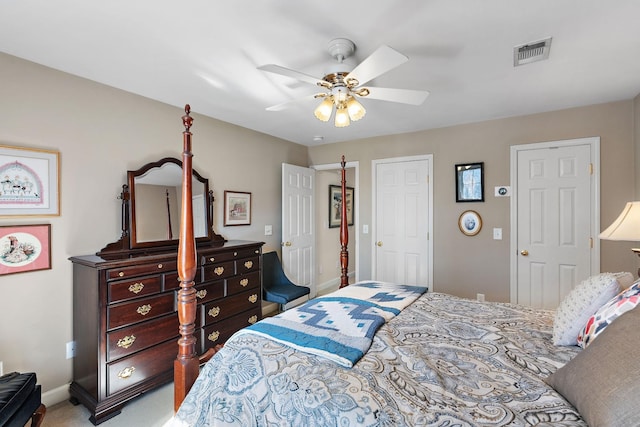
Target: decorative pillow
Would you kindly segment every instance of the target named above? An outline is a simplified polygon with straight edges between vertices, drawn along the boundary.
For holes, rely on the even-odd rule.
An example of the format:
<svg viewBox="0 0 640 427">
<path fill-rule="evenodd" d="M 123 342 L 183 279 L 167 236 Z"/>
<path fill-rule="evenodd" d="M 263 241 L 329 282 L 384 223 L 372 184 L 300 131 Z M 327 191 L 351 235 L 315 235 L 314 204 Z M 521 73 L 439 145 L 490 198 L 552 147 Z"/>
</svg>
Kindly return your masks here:
<svg viewBox="0 0 640 427">
<path fill-rule="evenodd" d="M 575 407 L 589 426 L 635 426 L 639 425 L 640 391 L 640 364 L 637 360 L 638 346 L 640 342 L 640 308 L 635 308 L 623 314 L 600 334 L 586 349 L 579 353 L 570 361 L 545 380 L 551 386 Z"/>
<path fill-rule="evenodd" d="M 640 280 L 630 287 L 621 292 L 602 307 L 592 316 L 589 319 L 584 327 L 578 335 L 578 345 L 584 348 L 588 345 L 609 325 L 617 318 L 626 312 L 636 307 L 640 302 Z"/>
<path fill-rule="evenodd" d="M 603 305 L 620 292 L 620 286 L 615 274 L 611 273 L 602 273 L 590 277 L 579 284 L 563 299 L 555 313 L 553 328 L 553 343 L 556 345 L 562 345 L 566 346 L 577 345 L 578 334 L 591 316 Z"/>
</svg>

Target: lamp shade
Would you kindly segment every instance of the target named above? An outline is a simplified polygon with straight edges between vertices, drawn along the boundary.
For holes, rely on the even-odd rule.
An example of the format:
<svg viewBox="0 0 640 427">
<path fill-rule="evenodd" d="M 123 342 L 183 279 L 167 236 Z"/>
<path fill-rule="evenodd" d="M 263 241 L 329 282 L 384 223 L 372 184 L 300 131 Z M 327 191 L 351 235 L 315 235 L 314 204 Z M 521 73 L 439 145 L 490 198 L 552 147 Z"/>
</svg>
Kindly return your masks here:
<svg viewBox="0 0 640 427">
<path fill-rule="evenodd" d="M 636 201 L 632 202 L 628 202 L 619 216 L 609 227 L 600 233 L 599 237 L 605 240 L 628 241 L 640 241 L 640 201 Z"/>
<path fill-rule="evenodd" d="M 331 98 L 327 97 L 317 107 L 314 112 L 315 116 L 321 121 L 326 122 L 330 119 L 332 113 L 333 107 L 333 102 Z"/>
<path fill-rule="evenodd" d="M 334 123 L 336 127 L 345 127 L 350 125 L 350 121 L 347 108 L 345 104 L 338 104 L 336 108 L 335 119 Z"/>
</svg>

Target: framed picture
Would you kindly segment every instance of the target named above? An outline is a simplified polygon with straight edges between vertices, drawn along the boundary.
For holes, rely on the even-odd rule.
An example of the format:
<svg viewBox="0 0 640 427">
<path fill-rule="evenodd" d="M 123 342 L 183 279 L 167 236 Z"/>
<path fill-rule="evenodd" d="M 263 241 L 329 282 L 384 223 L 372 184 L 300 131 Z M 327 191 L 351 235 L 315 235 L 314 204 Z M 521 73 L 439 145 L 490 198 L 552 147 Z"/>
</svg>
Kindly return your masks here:
<svg viewBox="0 0 640 427">
<path fill-rule="evenodd" d="M 467 210 L 462 213 L 459 218 L 458 223 L 459 228 L 463 234 L 469 236 L 473 236 L 477 235 L 480 231 L 482 227 L 482 220 L 479 214 L 472 210 Z"/>
<path fill-rule="evenodd" d="M 0 216 L 26 216 L 30 215 L 49 216 L 60 216 L 59 165 L 59 152 L 6 146 L 0 145 Z"/>
<path fill-rule="evenodd" d="M 479 163 L 457 164 L 455 166 L 456 188 L 456 202 L 484 202 L 483 162 L 477 162 Z"/>
<path fill-rule="evenodd" d="M 44 224 L 40 225 L 30 225 L 0 226 L 0 275 L 42 270 L 51 269 L 51 259 L 50 244 L 51 228 L 50 224 Z"/>
<path fill-rule="evenodd" d="M 242 192 L 224 191 L 224 226 L 245 225 L 251 225 L 251 193 L 247 192 Z"/>
<path fill-rule="evenodd" d="M 342 200 L 341 186 L 329 185 L 329 228 L 340 227 L 341 205 Z M 347 225 L 350 226 L 354 224 L 354 188 L 350 187 L 346 187 Z"/>
</svg>

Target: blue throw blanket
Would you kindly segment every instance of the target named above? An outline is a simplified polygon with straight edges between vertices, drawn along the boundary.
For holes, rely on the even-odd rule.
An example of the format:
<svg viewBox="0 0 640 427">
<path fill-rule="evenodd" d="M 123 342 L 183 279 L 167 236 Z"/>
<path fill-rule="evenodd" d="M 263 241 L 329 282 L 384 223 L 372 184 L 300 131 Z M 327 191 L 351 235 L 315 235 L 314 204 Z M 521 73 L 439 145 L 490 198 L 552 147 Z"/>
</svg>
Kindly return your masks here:
<svg viewBox="0 0 640 427">
<path fill-rule="evenodd" d="M 352 367 L 366 352 L 370 347 L 373 337 L 380 326 L 398 314 L 426 291 L 426 287 L 398 285 L 382 282 L 366 281 L 351 285 L 323 297 L 313 299 L 298 307 L 286 311 L 273 317 L 266 318 L 255 324 L 241 330 L 237 334 L 255 334 L 268 337 L 274 340 L 302 351 L 325 357 L 345 367 Z"/>
</svg>

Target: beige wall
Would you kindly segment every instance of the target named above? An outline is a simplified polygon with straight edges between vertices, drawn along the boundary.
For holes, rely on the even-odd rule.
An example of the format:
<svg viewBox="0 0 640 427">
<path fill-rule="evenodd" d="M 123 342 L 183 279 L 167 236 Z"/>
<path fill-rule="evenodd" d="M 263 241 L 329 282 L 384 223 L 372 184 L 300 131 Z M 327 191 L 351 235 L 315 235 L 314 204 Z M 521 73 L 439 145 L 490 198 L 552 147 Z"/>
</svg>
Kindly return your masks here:
<svg viewBox="0 0 640 427">
<path fill-rule="evenodd" d="M 58 217 L 0 218 L 0 225 L 52 223 L 52 270 L 0 276 L 0 358 L 6 371 L 36 371 L 44 392 L 59 393 L 63 398 L 72 376 L 71 360 L 65 360 L 65 343 L 72 340 L 72 266 L 68 260 L 70 256 L 94 253 L 121 236 L 120 202 L 117 198 L 126 179 L 126 171 L 140 168 L 143 164 L 165 157 L 182 157 L 182 109 L 174 107 L 59 72 L 0 53 L 0 144 L 23 147 L 56 150 L 60 151 L 62 214 Z M 281 162 L 307 166 L 307 147 L 194 114 L 193 137 L 194 168 L 209 181 L 215 195 L 215 231 L 227 238 L 266 241 L 265 251 L 279 248 L 281 221 Z M 222 227 L 223 190 L 252 192 L 252 226 Z M 264 236 L 265 224 L 273 224 L 273 236 Z"/>
<path fill-rule="evenodd" d="M 195 114 L 193 136 L 194 168 L 208 179 L 216 197 L 215 231 L 230 239 L 266 240 L 265 250 L 279 249 L 280 226 L 281 162 L 300 165 L 337 163 L 343 153 L 349 161 L 359 160 L 360 205 L 355 208 L 361 224 L 371 225 L 371 160 L 421 154 L 434 154 L 434 237 L 435 290 L 470 296 L 482 291 L 489 300 L 508 300 L 509 200 L 492 198 L 492 187 L 509 183 L 509 149 L 510 145 L 597 135 L 601 137 L 602 228 L 609 224 L 635 194 L 633 124 L 639 101 L 628 101 L 401 135 L 308 148 Z M 61 156 L 62 214 L 58 217 L 0 218 L 0 225 L 52 223 L 52 270 L 0 276 L 0 357 L 6 371 L 36 371 L 49 403 L 64 399 L 71 374 L 71 361 L 65 359 L 65 343 L 72 340 L 72 282 L 70 256 L 93 253 L 120 237 L 120 202 L 117 198 L 126 179 L 126 172 L 163 157 L 179 157 L 182 149 L 181 109 L 58 72 L 0 53 L 0 80 L 3 86 L 0 101 L 0 143 L 14 146 L 58 150 Z M 484 230 L 475 238 L 464 237 L 457 229 L 457 218 L 463 206 L 455 203 L 453 164 L 468 161 L 485 161 L 486 202 L 476 207 L 484 219 Z M 252 226 L 222 227 L 223 190 L 248 191 L 252 193 Z M 602 270 L 636 270 L 637 262 L 625 242 L 602 242 Z M 362 278 L 367 278 L 371 270 L 371 235 L 359 232 Z M 488 229 L 503 227 L 505 239 L 494 242 Z M 263 236 L 266 224 L 273 225 L 273 236 Z"/>
<path fill-rule="evenodd" d="M 419 132 L 311 147 L 309 151 L 311 165 L 335 162 L 344 154 L 347 161 L 358 159 L 360 175 L 360 225 L 370 225 L 372 220 L 371 205 L 371 160 L 426 154 L 433 154 L 434 222 L 434 290 L 474 298 L 477 293 L 485 293 L 487 300 L 509 301 L 509 250 L 510 198 L 494 198 L 493 193 L 494 186 L 510 184 L 510 149 L 512 145 L 595 136 L 601 136 L 601 230 L 609 225 L 617 216 L 627 201 L 634 197 L 633 101 L 618 102 L 520 117 L 496 120 Z M 485 162 L 485 202 L 471 204 L 455 203 L 454 163 Z M 629 250 L 630 244 L 623 242 L 602 242 L 601 271 L 636 271 L 638 262 Z M 479 212 L 483 220 L 483 228 L 476 237 L 466 237 L 458 229 L 457 220 L 461 212 L 471 207 Z M 359 229 L 361 278 L 368 278 L 371 274 L 371 234 L 362 234 Z M 503 241 L 492 240 L 492 228 L 503 228 Z"/>
</svg>

